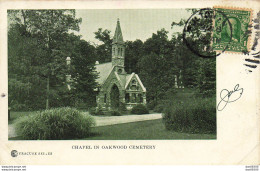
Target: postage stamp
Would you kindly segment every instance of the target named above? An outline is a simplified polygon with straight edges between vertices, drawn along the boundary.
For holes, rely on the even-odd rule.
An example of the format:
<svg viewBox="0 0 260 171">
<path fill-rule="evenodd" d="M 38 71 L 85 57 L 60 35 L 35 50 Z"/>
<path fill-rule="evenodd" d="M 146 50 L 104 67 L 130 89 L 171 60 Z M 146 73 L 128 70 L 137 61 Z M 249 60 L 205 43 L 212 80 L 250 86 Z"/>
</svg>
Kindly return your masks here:
<svg viewBox="0 0 260 171">
<path fill-rule="evenodd" d="M 252 10 L 248 9 L 231 8 L 221 7 L 215 7 L 215 18 L 214 22 L 213 39 L 213 49 L 217 51 L 221 51 L 225 49 L 226 51 L 239 52 L 245 52 L 250 51 L 250 38 L 249 34 L 250 30 L 250 26 L 252 19 Z"/>
</svg>

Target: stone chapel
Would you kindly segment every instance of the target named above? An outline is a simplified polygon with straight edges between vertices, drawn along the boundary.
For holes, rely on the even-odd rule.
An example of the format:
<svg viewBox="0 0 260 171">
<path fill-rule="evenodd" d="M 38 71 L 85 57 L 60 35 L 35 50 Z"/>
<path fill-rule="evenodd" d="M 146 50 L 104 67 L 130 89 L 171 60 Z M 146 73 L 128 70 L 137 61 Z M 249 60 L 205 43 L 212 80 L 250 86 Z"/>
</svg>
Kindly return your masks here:
<svg viewBox="0 0 260 171">
<path fill-rule="evenodd" d="M 138 104 L 146 104 L 146 89 L 142 83 L 138 75 L 134 73 L 128 74 L 126 73 L 124 65 L 125 59 L 125 44 L 123 38 L 122 32 L 120 27 L 120 23 L 119 19 L 118 19 L 112 45 L 112 61 L 107 63 L 100 64 L 96 63 L 96 70 L 99 76 L 97 80 L 99 87 L 97 90 L 97 96 L 96 98 L 97 106 L 101 108 L 106 110 L 117 109 L 120 105 L 124 104 L 128 110 L 134 106 Z"/>
</svg>

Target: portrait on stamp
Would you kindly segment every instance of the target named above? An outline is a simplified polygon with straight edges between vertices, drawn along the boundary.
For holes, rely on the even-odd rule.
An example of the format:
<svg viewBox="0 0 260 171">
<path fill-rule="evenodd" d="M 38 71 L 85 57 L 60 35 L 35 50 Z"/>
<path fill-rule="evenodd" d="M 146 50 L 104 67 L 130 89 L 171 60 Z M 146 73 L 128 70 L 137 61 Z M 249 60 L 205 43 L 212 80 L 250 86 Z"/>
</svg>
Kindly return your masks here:
<svg viewBox="0 0 260 171">
<path fill-rule="evenodd" d="M 215 22 L 214 20 L 215 29 L 213 35 L 213 49 L 216 50 L 223 50 L 226 46 L 226 51 L 238 52 L 242 53 L 243 52 L 250 51 L 249 44 L 250 46 L 250 37 L 248 33 L 250 29 L 250 25 L 252 21 L 251 17 L 252 13 L 252 11 L 248 9 L 235 9 L 227 8 L 229 9 L 221 8 L 214 8 L 215 16 Z"/>
</svg>

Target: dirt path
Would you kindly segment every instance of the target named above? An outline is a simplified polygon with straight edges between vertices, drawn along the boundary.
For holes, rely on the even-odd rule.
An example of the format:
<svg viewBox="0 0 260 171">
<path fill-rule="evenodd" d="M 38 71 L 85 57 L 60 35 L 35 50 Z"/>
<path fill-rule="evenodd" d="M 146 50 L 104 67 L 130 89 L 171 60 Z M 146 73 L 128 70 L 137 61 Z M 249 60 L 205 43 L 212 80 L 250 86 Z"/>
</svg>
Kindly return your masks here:
<svg viewBox="0 0 260 171">
<path fill-rule="evenodd" d="M 94 116 L 94 117 L 96 121 L 96 126 L 100 126 L 111 125 L 125 123 L 141 121 L 150 120 L 158 119 L 162 118 L 162 114 L 158 113 L 156 114 L 152 114 L 138 115 L 134 115 L 116 116 L 108 116 L 110 117 L 102 116 Z"/>
<path fill-rule="evenodd" d="M 9 126 L 8 124 L 8 138 L 14 137 L 18 136 L 17 135 L 15 131 L 14 124 L 10 124 Z"/>
<path fill-rule="evenodd" d="M 116 116 L 92 116 L 95 118 L 96 122 L 96 126 L 100 126 L 111 125 L 125 123 L 141 121 L 150 120 L 158 119 L 162 118 L 162 114 L 158 113 L 154 114 L 150 114 L 138 115 L 134 115 Z M 17 135 L 15 131 L 14 124 L 10 124 L 9 126 L 8 124 L 8 136 L 9 138 L 13 137 L 17 137 Z"/>
</svg>

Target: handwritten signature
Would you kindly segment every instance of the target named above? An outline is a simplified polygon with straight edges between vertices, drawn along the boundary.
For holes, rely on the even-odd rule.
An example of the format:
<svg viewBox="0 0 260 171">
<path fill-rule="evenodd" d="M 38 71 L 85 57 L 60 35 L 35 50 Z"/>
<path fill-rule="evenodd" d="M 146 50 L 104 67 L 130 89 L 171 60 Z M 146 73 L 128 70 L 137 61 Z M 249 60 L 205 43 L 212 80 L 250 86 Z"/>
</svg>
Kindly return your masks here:
<svg viewBox="0 0 260 171">
<path fill-rule="evenodd" d="M 242 95 L 244 90 L 243 88 L 239 88 L 239 84 L 237 84 L 234 88 L 234 89 L 230 91 L 226 89 L 223 89 L 220 93 L 220 97 L 221 99 L 217 106 L 217 110 L 220 111 L 221 111 L 226 107 L 228 103 L 231 103 L 237 101 Z"/>
</svg>

